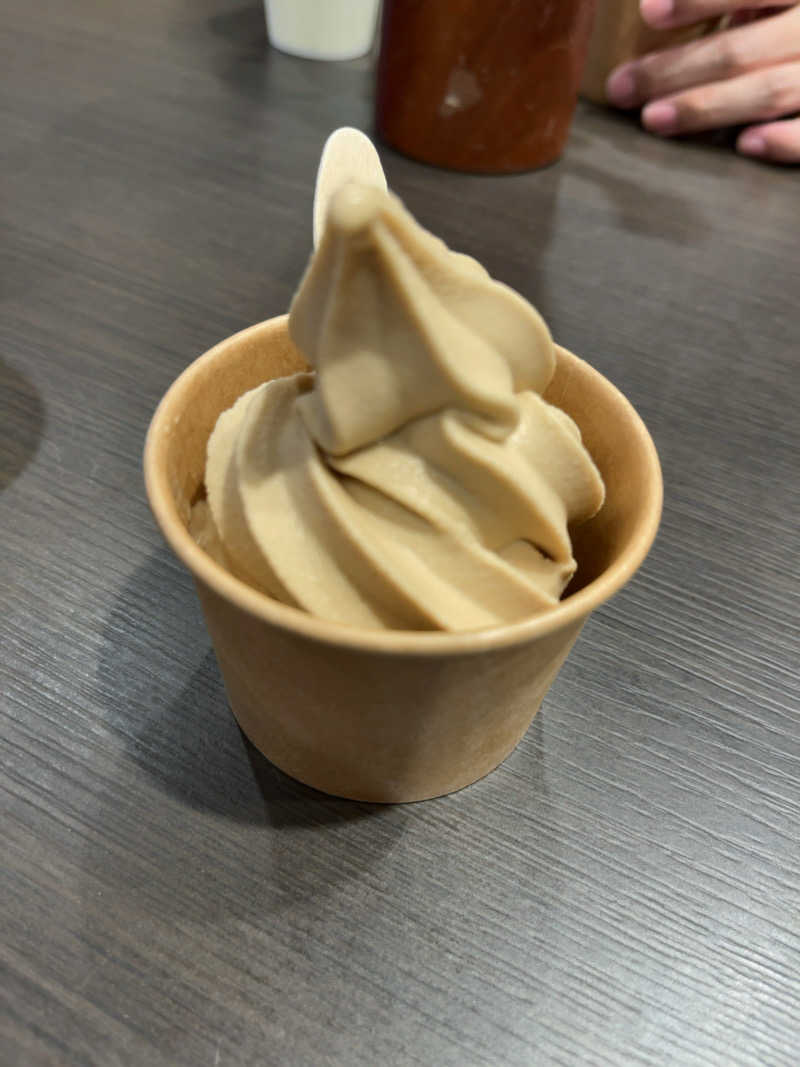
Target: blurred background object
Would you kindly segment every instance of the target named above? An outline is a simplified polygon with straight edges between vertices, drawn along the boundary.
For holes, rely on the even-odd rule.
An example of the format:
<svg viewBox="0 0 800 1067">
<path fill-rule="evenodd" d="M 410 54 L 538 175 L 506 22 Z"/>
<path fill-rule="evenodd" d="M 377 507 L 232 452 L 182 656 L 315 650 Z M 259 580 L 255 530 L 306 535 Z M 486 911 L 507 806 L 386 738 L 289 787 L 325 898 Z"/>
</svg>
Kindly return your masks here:
<svg viewBox="0 0 800 1067">
<path fill-rule="evenodd" d="M 492 173 L 530 170 L 554 162 L 562 154 L 571 123 L 591 26 L 592 0 L 535 0 L 525 3 L 503 0 L 490 4 L 477 0 L 384 0 L 377 87 L 376 116 L 378 134 L 390 145 L 413 158 L 457 170 Z"/>
<path fill-rule="evenodd" d="M 372 49 L 380 0 L 265 0 L 265 10 L 270 43 L 279 50 L 288 54 L 316 60 L 348 60 L 363 56 Z"/>
<path fill-rule="evenodd" d="M 694 25 L 666 30 L 653 29 L 644 22 L 639 12 L 639 0 L 596 0 L 594 20 L 580 90 L 582 96 L 595 103 L 606 104 L 605 83 L 614 68 L 625 61 L 655 50 L 665 49 L 701 36 L 715 26 L 717 20 L 708 20 Z"/>
</svg>

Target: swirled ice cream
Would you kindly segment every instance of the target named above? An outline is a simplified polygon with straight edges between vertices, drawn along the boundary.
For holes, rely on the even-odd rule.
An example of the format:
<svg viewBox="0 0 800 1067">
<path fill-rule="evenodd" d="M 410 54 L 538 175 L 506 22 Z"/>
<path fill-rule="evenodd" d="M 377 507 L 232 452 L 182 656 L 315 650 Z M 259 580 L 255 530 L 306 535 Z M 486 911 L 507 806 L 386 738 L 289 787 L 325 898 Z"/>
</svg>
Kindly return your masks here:
<svg viewBox="0 0 800 1067">
<path fill-rule="evenodd" d="M 320 617 L 358 626 L 410 629 L 470 630 L 516 621 L 554 607 L 575 570 L 567 524 L 590 518 L 603 503 L 603 482 L 571 419 L 541 397 L 555 370 L 554 344 L 541 317 L 520 295 L 492 279 L 474 259 L 454 253 L 416 223 L 397 198 L 382 190 L 350 183 L 332 197 L 324 233 L 291 306 L 288 331 L 314 371 L 268 382 L 242 396 L 220 418 L 208 442 L 206 476 L 207 505 L 193 517 L 193 533 L 237 577 L 274 597 Z"/>
</svg>

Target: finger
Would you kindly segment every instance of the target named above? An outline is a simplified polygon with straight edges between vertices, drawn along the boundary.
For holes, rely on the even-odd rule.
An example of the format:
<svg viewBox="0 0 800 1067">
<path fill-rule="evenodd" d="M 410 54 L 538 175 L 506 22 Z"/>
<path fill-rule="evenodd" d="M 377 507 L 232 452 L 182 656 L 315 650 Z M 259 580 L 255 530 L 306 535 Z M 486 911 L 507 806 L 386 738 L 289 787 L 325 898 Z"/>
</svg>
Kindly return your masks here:
<svg viewBox="0 0 800 1067">
<path fill-rule="evenodd" d="M 606 86 L 606 94 L 610 102 L 620 107 L 635 107 L 653 98 L 668 95 L 689 87 L 718 81 L 780 62 L 800 58 L 800 4 L 780 15 L 739 28 L 726 31 L 673 48 L 648 54 L 623 65 L 611 73 Z"/>
<path fill-rule="evenodd" d="M 762 125 L 749 127 L 738 138 L 736 148 L 739 153 L 781 163 L 800 163 L 800 117 Z"/>
<path fill-rule="evenodd" d="M 717 28 L 725 28 L 748 24 L 763 18 L 767 18 L 780 13 L 792 5 L 784 3 L 783 5 L 766 7 L 761 9 L 743 8 L 737 10 L 719 20 Z"/>
<path fill-rule="evenodd" d="M 793 61 L 752 72 L 733 78 L 693 88 L 649 103 L 642 112 L 642 122 L 649 131 L 662 135 L 670 135 L 717 128 L 724 126 L 776 119 L 800 109 L 800 61 Z"/>
<path fill-rule="evenodd" d="M 737 12 L 743 5 L 741 0 L 640 0 L 640 12 L 645 22 L 656 28 L 669 28 L 692 24 L 720 16 Z M 772 8 L 776 6 L 789 6 L 775 4 L 775 0 L 747 0 L 746 7 L 750 9 Z"/>
</svg>

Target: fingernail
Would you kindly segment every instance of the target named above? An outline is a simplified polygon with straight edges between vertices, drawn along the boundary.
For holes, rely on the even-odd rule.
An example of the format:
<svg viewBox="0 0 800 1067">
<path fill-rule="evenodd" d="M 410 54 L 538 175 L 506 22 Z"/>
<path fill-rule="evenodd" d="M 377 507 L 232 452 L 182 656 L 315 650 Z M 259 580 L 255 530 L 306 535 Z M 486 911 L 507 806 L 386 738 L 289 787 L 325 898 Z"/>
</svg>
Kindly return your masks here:
<svg viewBox="0 0 800 1067">
<path fill-rule="evenodd" d="M 737 150 L 745 155 L 758 156 L 766 155 L 767 147 L 765 139 L 758 133 L 754 131 L 747 131 L 741 135 L 737 143 Z"/>
<path fill-rule="evenodd" d="M 620 67 L 613 71 L 607 80 L 605 88 L 607 99 L 614 105 L 621 108 L 630 108 L 635 106 L 637 102 L 637 91 L 633 65 L 628 64 Z"/>
<path fill-rule="evenodd" d="M 650 130 L 659 134 L 666 135 L 677 131 L 678 115 L 676 105 L 663 101 L 657 101 L 646 106 L 642 113 L 642 123 Z"/>
<path fill-rule="evenodd" d="M 640 5 L 640 12 L 647 23 L 659 24 L 670 20 L 674 14 L 675 8 L 674 0 L 641 0 Z"/>
</svg>

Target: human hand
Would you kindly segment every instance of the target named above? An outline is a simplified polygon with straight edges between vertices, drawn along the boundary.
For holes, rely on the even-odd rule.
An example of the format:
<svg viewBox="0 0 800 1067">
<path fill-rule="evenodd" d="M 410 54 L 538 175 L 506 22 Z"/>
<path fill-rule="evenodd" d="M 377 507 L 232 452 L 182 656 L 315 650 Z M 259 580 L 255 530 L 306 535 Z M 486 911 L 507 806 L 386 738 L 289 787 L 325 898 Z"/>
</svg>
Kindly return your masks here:
<svg viewBox="0 0 800 1067">
<path fill-rule="evenodd" d="M 731 15 L 730 27 L 690 43 L 641 56 L 614 69 L 605 85 L 608 102 L 625 109 L 644 105 L 641 120 L 649 131 L 666 136 L 734 125 L 747 125 L 737 139 L 736 149 L 744 154 L 784 163 L 800 163 L 800 117 L 784 117 L 800 111 L 800 2 L 775 11 L 774 0 L 640 0 L 641 17 L 654 28 L 666 29 L 695 23 L 718 15 Z M 763 17 L 747 21 L 756 8 Z"/>
</svg>

